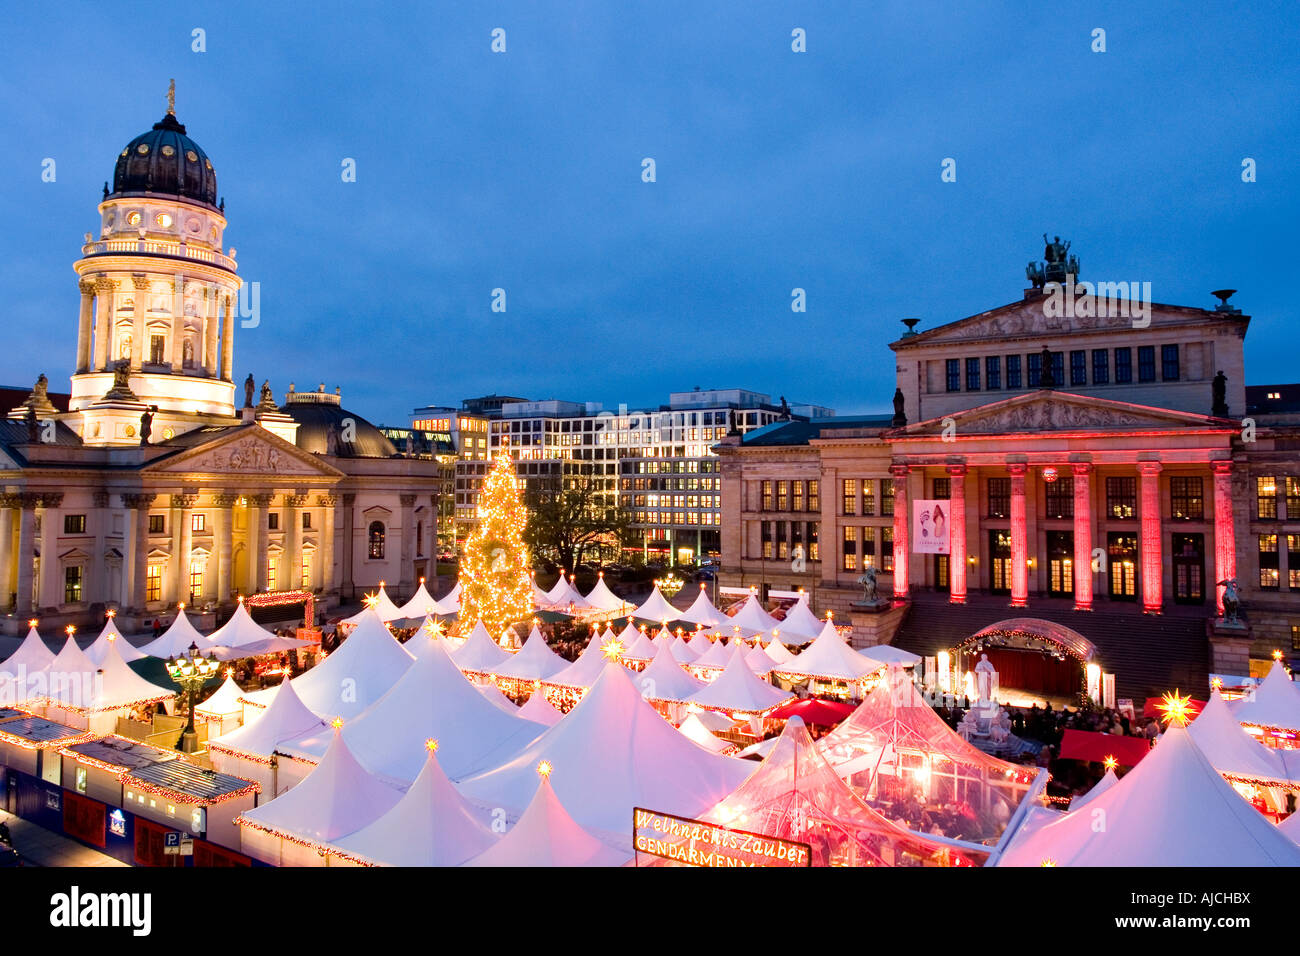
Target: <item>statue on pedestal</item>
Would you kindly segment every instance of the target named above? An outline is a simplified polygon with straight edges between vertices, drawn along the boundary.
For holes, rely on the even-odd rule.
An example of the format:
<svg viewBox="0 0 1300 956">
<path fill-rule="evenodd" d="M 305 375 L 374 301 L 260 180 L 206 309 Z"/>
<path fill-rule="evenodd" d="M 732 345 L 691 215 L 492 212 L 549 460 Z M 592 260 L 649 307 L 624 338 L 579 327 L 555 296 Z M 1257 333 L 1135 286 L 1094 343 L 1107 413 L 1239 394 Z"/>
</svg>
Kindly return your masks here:
<svg viewBox="0 0 1300 956">
<path fill-rule="evenodd" d="M 877 580 L 877 569 L 872 565 L 868 565 L 856 582 L 863 587 L 863 604 L 872 605 L 876 604 L 879 600 Z"/>
<path fill-rule="evenodd" d="M 1241 627 L 1242 623 L 1239 618 L 1240 600 L 1237 581 L 1234 577 L 1216 582 L 1225 589 L 1222 597 L 1223 611 L 1223 623 L 1228 626 Z"/>
<path fill-rule="evenodd" d="M 981 704 L 993 701 L 994 683 L 997 672 L 985 653 L 982 653 L 979 661 L 974 668 L 976 683 L 977 699 Z"/>
<path fill-rule="evenodd" d="M 1219 370 L 1212 382 L 1212 406 L 1211 415 L 1223 418 L 1228 417 L 1229 411 L 1226 401 L 1226 390 L 1227 380 L 1223 371 Z"/>
<path fill-rule="evenodd" d="M 244 383 L 244 393 L 245 395 L 244 408 L 249 408 L 253 407 L 253 397 L 255 386 L 255 380 L 250 372 Z"/>
</svg>

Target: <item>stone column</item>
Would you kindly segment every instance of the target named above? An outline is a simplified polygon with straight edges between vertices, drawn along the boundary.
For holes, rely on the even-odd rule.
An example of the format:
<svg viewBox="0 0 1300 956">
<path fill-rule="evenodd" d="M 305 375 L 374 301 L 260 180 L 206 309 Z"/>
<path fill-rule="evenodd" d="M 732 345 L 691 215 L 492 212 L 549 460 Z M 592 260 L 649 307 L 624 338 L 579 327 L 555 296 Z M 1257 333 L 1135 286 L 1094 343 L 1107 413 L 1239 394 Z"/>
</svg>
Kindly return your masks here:
<svg viewBox="0 0 1300 956">
<path fill-rule="evenodd" d="M 893 521 L 893 548 L 894 564 L 893 575 L 894 599 L 899 600 L 909 599 L 910 513 L 910 498 L 908 486 L 909 467 L 905 465 L 894 465 L 889 469 L 893 479 L 894 514 Z M 836 488 L 834 492 L 838 494 L 840 489 Z"/>
<path fill-rule="evenodd" d="M 318 567 L 316 572 L 317 586 L 326 594 L 333 590 L 335 583 L 335 511 L 338 501 L 338 495 L 329 494 L 316 497 L 317 505 L 323 509 L 323 525 L 317 563 Z"/>
<path fill-rule="evenodd" d="M 219 373 L 218 339 L 219 315 L 219 301 L 214 288 L 208 287 L 203 298 L 204 328 L 202 367 L 207 377 L 216 378 Z"/>
<path fill-rule="evenodd" d="M 400 550 L 399 591 L 405 601 L 414 593 L 414 553 L 415 547 L 414 506 L 417 496 L 413 494 L 401 494 L 399 498 L 402 533 Z"/>
<path fill-rule="evenodd" d="M 256 593 L 268 590 L 267 563 L 267 555 L 269 539 L 268 518 L 270 506 L 273 496 L 270 492 L 246 496 L 249 503 L 249 551 L 251 592 Z"/>
<path fill-rule="evenodd" d="M 107 531 L 110 525 L 110 496 L 105 490 L 93 493 L 93 509 L 87 520 L 92 523 L 90 530 L 94 537 L 93 551 L 87 566 L 86 580 L 84 583 L 87 605 L 108 602 L 111 598 L 108 592 L 108 577 L 105 554 L 106 546 L 105 540 Z"/>
<path fill-rule="evenodd" d="M 353 579 L 353 571 L 355 544 L 354 537 L 354 518 L 353 513 L 356 497 L 354 493 L 346 493 L 341 496 L 343 508 L 341 564 L 340 581 L 341 597 L 350 601 L 355 596 L 355 583 Z"/>
<path fill-rule="evenodd" d="M 171 299 L 173 311 L 171 345 L 171 355 L 170 359 L 172 371 L 177 374 L 183 370 L 183 347 L 185 335 L 185 311 L 183 278 L 179 283 L 173 277 L 173 293 Z"/>
<path fill-rule="evenodd" d="M 224 315 L 221 336 L 221 354 L 220 377 L 227 382 L 233 382 L 233 338 L 234 298 L 232 294 L 227 294 L 224 301 Z"/>
<path fill-rule="evenodd" d="M 1088 611 L 1093 609 L 1092 526 L 1092 503 L 1090 478 L 1093 466 L 1089 463 L 1074 463 L 1072 467 L 1073 475 L 1073 515 L 1074 566 L 1073 571 L 1075 610 Z"/>
<path fill-rule="evenodd" d="M 1011 486 L 1010 521 L 1011 545 L 1011 607 L 1023 607 L 1027 605 L 1028 569 L 1027 565 L 1028 555 L 1026 497 L 1026 481 L 1027 465 L 1023 463 L 1008 463 Z"/>
<path fill-rule="evenodd" d="M 40 494 L 24 493 L 17 496 L 20 509 L 17 580 L 16 585 L 16 612 L 19 618 L 24 620 L 32 616 L 33 604 L 33 585 L 35 550 L 35 511 L 40 499 Z"/>
<path fill-rule="evenodd" d="M 134 274 L 132 278 L 134 291 L 133 296 L 133 339 L 130 363 L 131 370 L 136 371 L 141 370 L 146 347 L 145 338 L 146 331 L 145 316 L 150 285 L 148 278 L 141 274 Z"/>
<path fill-rule="evenodd" d="M 91 358 L 92 332 L 92 316 L 94 308 L 95 283 L 88 280 L 80 280 L 79 285 L 81 296 L 78 329 L 78 336 L 76 366 L 76 373 L 82 373 L 89 370 Z"/>
<path fill-rule="evenodd" d="M 122 499 L 125 507 L 134 511 L 130 522 L 134 530 L 132 534 L 124 567 L 130 569 L 130 582 L 128 586 L 126 602 L 131 609 L 142 614 L 147 609 L 146 588 L 149 546 L 148 539 L 148 522 L 149 510 L 156 498 L 156 494 L 123 494 Z"/>
<path fill-rule="evenodd" d="M 968 467 L 964 464 L 949 464 L 946 469 L 950 477 L 950 507 L 949 511 L 950 549 L 949 565 L 950 587 L 950 603 L 965 604 L 967 597 L 967 549 L 965 484 Z"/>
<path fill-rule="evenodd" d="M 42 509 L 40 540 L 41 557 L 39 579 L 37 586 L 37 607 L 56 607 L 63 603 L 61 590 L 57 579 L 59 568 L 57 557 L 57 538 L 60 532 L 58 523 L 60 516 L 59 510 L 63 497 L 63 493 L 42 493 L 39 498 Z"/>
<path fill-rule="evenodd" d="M 284 496 L 288 526 L 289 578 L 286 588 L 292 590 L 302 587 L 303 554 L 302 509 L 307 502 L 308 496 L 305 492 Z"/>
<path fill-rule="evenodd" d="M 14 507 L 18 504 L 19 496 L 10 494 L 0 494 L 0 612 L 9 610 L 11 606 L 10 595 L 13 589 L 12 581 L 14 548 L 13 535 L 14 531 L 13 524 Z"/>
<path fill-rule="evenodd" d="M 188 607 L 192 602 L 190 583 L 190 570 L 193 547 L 193 510 L 198 498 L 197 494 L 192 493 L 172 494 L 173 520 L 179 523 L 179 539 L 177 543 L 176 580 L 174 591 L 174 599 L 176 603 L 185 603 Z"/>
<path fill-rule="evenodd" d="M 1159 477 L 1162 467 L 1159 462 L 1144 461 L 1137 464 L 1140 477 L 1140 541 L 1139 546 L 1142 575 L 1142 601 L 1144 613 L 1162 613 L 1162 559 L 1161 504 L 1159 485 Z"/>
<path fill-rule="evenodd" d="M 1211 461 L 1214 475 L 1214 488 L 1215 586 L 1216 606 L 1219 616 L 1223 615 L 1223 593 L 1225 589 L 1216 583 L 1235 578 L 1236 553 L 1234 520 L 1231 483 L 1233 462 L 1229 460 Z"/>
<path fill-rule="evenodd" d="M 96 295 L 94 345 L 94 371 L 108 370 L 111 353 L 111 341 L 113 333 L 113 321 L 116 308 L 115 294 L 119 285 L 119 281 L 101 277 L 96 279 L 94 284 Z"/>
<path fill-rule="evenodd" d="M 220 493 L 213 496 L 215 509 L 214 516 L 214 546 L 216 562 L 216 599 L 218 603 L 229 602 L 232 588 L 233 532 L 233 506 L 238 501 L 239 495 L 228 493 Z"/>
</svg>

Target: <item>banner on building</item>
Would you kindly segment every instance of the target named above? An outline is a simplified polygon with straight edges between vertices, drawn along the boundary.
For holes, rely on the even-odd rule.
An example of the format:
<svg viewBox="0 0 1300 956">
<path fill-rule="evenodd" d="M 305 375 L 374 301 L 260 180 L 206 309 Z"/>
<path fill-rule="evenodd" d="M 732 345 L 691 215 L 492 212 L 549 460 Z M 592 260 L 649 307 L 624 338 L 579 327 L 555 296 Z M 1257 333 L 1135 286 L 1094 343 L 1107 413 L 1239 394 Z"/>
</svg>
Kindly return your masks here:
<svg viewBox="0 0 1300 956">
<path fill-rule="evenodd" d="M 912 522 L 911 549 L 913 553 L 928 554 L 949 554 L 949 522 L 950 502 L 942 499 L 926 500 L 913 500 L 912 507 Z"/>
</svg>

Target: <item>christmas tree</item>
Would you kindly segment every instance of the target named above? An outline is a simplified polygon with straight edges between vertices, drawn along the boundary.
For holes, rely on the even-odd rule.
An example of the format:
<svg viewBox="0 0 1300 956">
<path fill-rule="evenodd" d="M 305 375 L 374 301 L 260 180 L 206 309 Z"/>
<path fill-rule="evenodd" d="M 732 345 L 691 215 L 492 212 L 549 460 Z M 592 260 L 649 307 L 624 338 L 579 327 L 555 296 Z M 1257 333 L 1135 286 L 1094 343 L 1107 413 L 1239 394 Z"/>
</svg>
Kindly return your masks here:
<svg viewBox="0 0 1300 956">
<path fill-rule="evenodd" d="M 533 611 L 530 560 L 523 538 L 528 513 L 521 501 L 513 464 L 504 450 L 485 479 L 480 493 L 478 510 L 479 524 L 466 540 L 460 574 L 462 586 L 459 618 L 460 632 L 466 636 L 480 619 L 490 634 L 498 640 L 509 624 L 530 619 Z"/>
</svg>

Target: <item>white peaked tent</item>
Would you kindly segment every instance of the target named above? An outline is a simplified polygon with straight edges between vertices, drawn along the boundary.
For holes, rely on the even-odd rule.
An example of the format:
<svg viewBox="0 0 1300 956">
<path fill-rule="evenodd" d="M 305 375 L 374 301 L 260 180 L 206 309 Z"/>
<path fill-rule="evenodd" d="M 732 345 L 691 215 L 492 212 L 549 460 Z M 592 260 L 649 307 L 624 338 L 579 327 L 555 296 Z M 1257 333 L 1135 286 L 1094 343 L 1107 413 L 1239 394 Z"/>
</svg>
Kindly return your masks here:
<svg viewBox="0 0 1300 956">
<path fill-rule="evenodd" d="M 420 616 L 426 613 L 427 608 L 421 608 L 409 614 L 404 613 L 392 600 L 386 591 L 385 584 L 381 582 L 377 591 L 374 595 L 367 595 L 365 599 L 366 605 L 361 612 L 343 620 L 342 624 L 353 625 L 359 623 L 366 610 L 373 608 L 384 623 L 403 618 Z"/>
<path fill-rule="evenodd" d="M 509 680 L 525 682 L 545 680 L 568 667 L 570 662 L 561 657 L 550 648 L 543 634 L 534 626 L 520 651 L 491 670 L 492 676 Z"/>
<path fill-rule="evenodd" d="M 63 681 L 53 679 L 60 669 L 57 656 L 50 670 L 51 676 L 46 717 L 77 728 L 105 734 L 114 732 L 118 718 L 138 706 L 174 700 L 178 692 L 177 686 L 164 687 L 148 681 L 136 674 L 117 652 L 116 640 L 106 641 L 107 646 L 102 663 L 88 685 L 81 680 Z"/>
<path fill-rule="evenodd" d="M 817 618 L 809 608 L 807 594 L 797 600 L 793 606 L 787 610 L 785 616 L 776 626 L 788 638 L 794 638 L 794 643 L 805 643 L 819 636 L 825 622 Z"/>
<path fill-rule="evenodd" d="M 567 665 L 565 669 L 545 680 L 543 684 L 566 688 L 576 688 L 585 689 L 591 687 L 603 672 L 606 661 L 605 648 L 608 642 L 601 642 L 593 635 L 587 646 L 575 661 Z"/>
<path fill-rule="evenodd" d="M 795 698 L 793 694 L 779 689 L 755 675 L 746 661 L 744 648 L 736 645 L 723 672 L 712 682 L 692 696 L 690 703 L 702 708 L 720 711 L 731 714 L 761 715 Z"/>
<path fill-rule="evenodd" d="M 28 682 L 27 693 L 30 704 L 45 712 L 49 719 L 60 720 L 70 707 L 94 708 L 97 666 L 76 643 L 74 637 L 68 636 L 63 646 L 37 680 Z M 73 716 L 68 722 L 79 730 L 87 729 L 85 717 Z"/>
<path fill-rule="evenodd" d="M 871 647 L 866 655 L 872 660 L 885 665 L 897 664 L 906 667 L 911 667 L 921 662 L 922 658 L 916 654 L 888 644 L 879 644 Z"/>
<path fill-rule="evenodd" d="M 710 637 L 718 632 L 705 629 L 695 631 L 685 642 L 697 660 L 707 654 L 715 644 L 715 640 Z M 722 643 L 719 639 L 716 643 Z"/>
<path fill-rule="evenodd" d="M 490 848 L 466 865 L 477 867 L 610 867 L 624 865 L 631 857 L 630 851 L 617 849 L 588 832 L 571 817 L 552 788 L 549 768 L 540 775 L 540 782 L 527 808 L 515 825 Z"/>
<path fill-rule="evenodd" d="M 669 642 L 668 646 L 674 660 L 683 665 L 689 665 L 695 662 L 699 656 L 692 647 L 689 641 L 678 634 Z"/>
<path fill-rule="evenodd" d="M 1229 779 L 1268 785 L 1275 784 L 1300 790 L 1300 772 L 1291 772 L 1284 761 L 1288 752 L 1266 747 L 1243 729 L 1216 688 L 1212 690 L 1210 700 L 1186 730 L 1214 768 Z M 1298 753 L 1296 771 L 1300 771 L 1300 755 Z"/>
<path fill-rule="evenodd" d="M 462 587 L 458 580 L 451 590 L 442 598 L 439 601 L 440 606 L 444 609 L 447 614 L 455 614 L 459 612 Z"/>
<path fill-rule="evenodd" d="M 272 757 L 280 744 L 307 734 L 320 733 L 328 729 L 327 723 L 308 709 L 298 697 L 291 681 L 284 681 L 273 690 L 269 705 L 259 714 L 250 713 L 249 718 L 241 727 L 210 741 L 208 745 L 213 765 L 218 771 L 256 781 L 262 785 L 262 801 L 274 798 L 280 789 Z"/>
<path fill-rule="evenodd" d="M 720 636 L 690 665 L 694 669 L 708 669 L 720 672 L 728 665 L 735 649 L 742 646 L 734 641 L 730 644 L 725 643 Z"/>
<path fill-rule="evenodd" d="M 685 738 L 641 697 L 627 668 L 611 662 L 581 701 L 558 723 L 506 762 L 459 781 L 463 793 L 481 803 L 516 811 L 528 804 L 535 785 L 535 768 L 544 760 L 557 768 L 555 783 L 558 797 L 580 825 L 613 833 L 627 833 L 635 806 L 692 817 L 717 802 L 741 782 L 752 767 L 737 759 L 712 755 Z"/>
<path fill-rule="evenodd" d="M 632 605 L 620 598 L 611 591 L 605 581 L 603 572 L 599 572 L 597 583 L 584 599 L 587 605 L 593 608 L 615 616 L 620 616 L 632 610 Z"/>
<path fill-rule="evenodd" d="M 1102 778 L 1086 793 L 1071 800 L 1068 808 L 1072 811 L 1081 808 L 1106 792 L 1118 783 L 1119 779 L 1113 768 L 1108 768 Z M 1058 817 L 1054 814 L 1047 819 L 1051 820 Z"/>
<path fill-rule="evenodd" d="M 855 681 L 881 669 L 884 665 L 852 649 L 828 620 L 819 636 L 800 654 L 775 668 L 775 673 L 783 677 L 808 677 L 826 680 Z"/>
<path fill-rule="evenodd" d="M 498 646 L 481 621 L 475 624 L 464 644 L 451 653 L 451 659 L 464 672 L 475 674 L 486 674 L 509 661 L 513 655 Z"/>
<path fill-rule="evenodd" d="M 502 711 L 516 716 L 519 711 L 519 707 L 503 694 L 494 683 L 473 685 L 488 701 Z"/>
<path fill-rule="evenodd" d="M 428 591 L 422 577 L 414 594 L 397 610 L 401 619 L 419 618 L 446 613 Z"/>
<path fill-rule="evenodd" d="M 291 681 L 297 696 L 308 709 L 328 721 L 338 717 L 348 720 L 358 715 L 385 694 L 410 667 L 413 657 L 394 637 L 372 608 L 366 608 L 362 613 L 358 624 L 339 646 L 319 664 Z M 265 706 L 276 692 L 274 688 L 243 695 L 244 701 Z"/>
<path fill-rule="evenodd" d="M 156 639 L 140 648 L 144 654 L 162 659 L 173 657 L 188 656 L 190 645 L 196 645 L 203 653 L 213 646 L 213 642 L 197 630 L 190 621 L 182 607 L 168 628 Z"/>
<path fill-rule="evenodd" d="M 98 669 L 97 665 L 93 662 L 77 644 L 74 637 L 69 636 L 51 662 L 49 668 L 53 672 L 64 674 L 94 674 Z"/>
<path fill-rule="evenodd" d="M 673 606 L 664 598 L 657 585 L 655 585 L 651 594 L 644 603 L 632 611 L 632 616 L 639 619 L 662 623 L 680 619 L 682 612 Z"/>
<path fill-rule="evenodd" d="M 20 667 L 25 675 L 30 675 L 46 669 L 55 659 L 54 653 L 50 651 L 33 625 L 19 646 L 0 666 L 0 673 L 6 673 L 12 677 L 20 677 Z"/>
<path fill-rule="evenodd" d="M 230 619 L 221 627 L 208 636 L 209 644 L 235 649 L 241 649 L 247 647 L 257 647 L 268 641 L 275 639 L 275 634 L 259 625 L 253 620 L 241 599 L 238 603 Z"/>
<path fill-rule="evenodd" d="M 751 593 L 736 612 L 730 616 L 723 629 L 739 625 L 744 636 L 751 637 L 757 634 L 783 629 L 783 624 L 766 612 L 755 594 Z"/>
<path fill-rule="evenodd" d="M 226 679 L 214 694 L 195 706 L 195 715 L 217 725 L 215 728 L 209 728 L 209 737 L 215 737 L 238 727 L 244 710 L 242 699 L 244 693 L 234 680 L 232 674 L 227 673 Z"/>
<path fill-rule="evenodd" d="M 1300 733 L 1300 686 L 1291 681 L 1280 661 L 1276 661 L 1272 666 L 1266 678 L 1255 688 L 1253 696 L 1240 699 L 1228 705 L 1232 713 L 1240 723 L 1267 728 L 1281 728 Z"/>
<path fill-rule="evenodd" d="M 680 619 L 709 628 L 729 626 L 730 620 L 725 614 L 715 607 L 709 599 L 705 583 L 701 583 L 699 593 L 692 605 L 685 612 L 681 612 Z"/>
<path fill-rule="evenodd" d="M 733 748 L 732 744 L 717 737 L 707 729 L 695 714 L 689 714 L 678 727 L 679 731 L 689 739 L 713 753 L 720 753 Z"/>
<path fill-rule="evenodd" d="M 553 726 L 565 717 L 561 712 L 552 706 L 544 693 L 533 693 L 523 705 L 518 708 L 517 715 L 530 721 L 548 727 Z"/>
<path fill-rule="evenodd" d="M 336 723 L 335 733 L 321 761 L 302 782 L 271 800 L 243 813 L 236 821 L 241 827 L 241 848 L 244 853 L 264 862 L 284 866 L 321 865 L 323 861 L 317 850 L 368 825 L 396 805 L 403 794 L 363 769 L 348 746 Z"/>
<path fill-rule="evenodd" d="M 649 666 L 642 672 L 632 675 L 633 683 L 643 698 L 649 701 L 676 704 L 684 703 L 706 686 L 704 682 L 697 679 L 685 670 L 673 656 L 670 647 L 659 648 Z"/>
<path fill-rule="evenodd" d="M 498 840 L 479 818 L 480 814 L 464 800 L 437 763 L 435 741 L 426 743 L 428 755 L 423 768 L 413 784 L 393 807 L 373 822 L 331 845 L 341 854 L 363 864 L 395 866 L 457 866 L 493 846 Z"/>
<path fill-rule="evenodd" d="M 563 611 L 568 609 L 571 605 L 575 608 L 580 610 L 589 608 L 588 603 L 572 584 L 562 573 L 556 583 L 546 595 L 550 607 Z"/>
<path fill-rule="evenodd" d="M 658 647 L 661 647 L 672 642 L 674 635 L 670 632 L 666 626 L 661 626 L 653 639 L 653 643 Z"/>
<path fill-rule="evenodd" d="M 484 697 L 453 663 L 441 641 L 417 635 L 413 639 L 421 642 L 416 659 L 389 692 L 345 727 L 343 733 L 356 754 L 369 769 L 394 780 L 409 783 L 417 777 L 423 765 L 423 741 L 432 738 L 440 741 L 439 762 L 454 780 L 469 771 L 488 766 L 533 740 L 543 728 L 515 714 L 507 714 Z M 283 744 L 281 750 L 304 759 L 315 759 L 324 749 L 318 735 Z"/>
<path fill-rule="evenodd" d="M 1042 866 L 1048 860 L 1060 866 L 1154 866 L 1167 867 L 1300 866 L 1300 849 L 1252 806 L 1241 798 L 1211 765 L 1184 727 L 1172 726 L 1147 757 L 1110 788 L 1075 811 L 1028 834 L 1015 836 L 996 863 L 1000 866 Z M 1099 829 L 1095 823 L 1101 814 L 1107 825 Z"/>
<path fill-rule="evenodd" d="M 107 653 L 110 644 L 116 645 L 118 653 L 127 663 L 144 658 L 149 655 L 130 644 L 116 627 L 114 619 L 110 618 L 96 639 L 85 650 L 86 656 L 97 665 L 102 665 Z"/>
<path fill-rule="evenodd" d="M 767 653 L 765 649 L 756 647 L 748 651 L 745 655 L 746 663 L 755 674 L 761 677 L 765 677 L 777 666 L 775 661 Z"/>
<path fill-rule="evenodd" d="M 532 592 L 532 602 L 535 609 L 545 609 L 551 607 L 551 601 L 548 593 L 540 588 L 537 584 L 534 575 L 531 582 Z"/>
<path fill-rule="evenodd" d="M 618 639 L 624 643 L 625 648 L 620 659 L 640 662 L 653 660 L 660 649 L 649 635 L 648 631 L 638 631 L 629 624 Z M 629 640 L 628 630 L 632 631 L 636 636 Z"/>
<path fill-rule="evenodd" d="M 774 634 L 772 639 L 767 645 L 763 647 L 763 651 L 778 665 L 783 664 L 794 659 L 795 656 L 778 637 Z"/>
</svg>

